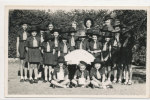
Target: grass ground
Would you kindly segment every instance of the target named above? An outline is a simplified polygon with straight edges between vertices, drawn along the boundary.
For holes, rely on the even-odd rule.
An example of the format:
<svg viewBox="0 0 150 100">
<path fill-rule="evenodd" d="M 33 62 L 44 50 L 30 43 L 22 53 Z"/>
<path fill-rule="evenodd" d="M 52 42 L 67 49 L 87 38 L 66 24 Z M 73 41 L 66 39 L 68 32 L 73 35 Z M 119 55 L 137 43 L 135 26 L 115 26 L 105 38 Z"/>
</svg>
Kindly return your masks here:
<svg viewBox="0 0 150 100">
<path fill-rule="evenodd" d="M 83 88 L 69 88 L 65 89 L 59 88 L 52 89 L 54 88 L 49 87 L 49 83 L 44 83 L 41 81 L 40 80 L 38 84 L 32 84 L 32 85 L 28 82 L 20 83 L 20 78 L 18 75 L 19 65 L 19 61 L 9 61 L 8 70 L 8 94 L 11 95 L 145 95 L 146 93 L 146 72 L 144 67 L 140 66 L 133 66 L 133 80 L 134 84 L 129 86 L 129 85 L 114 84 L 113 87 L 113 89 L 101 89 Z"/>
</svg>

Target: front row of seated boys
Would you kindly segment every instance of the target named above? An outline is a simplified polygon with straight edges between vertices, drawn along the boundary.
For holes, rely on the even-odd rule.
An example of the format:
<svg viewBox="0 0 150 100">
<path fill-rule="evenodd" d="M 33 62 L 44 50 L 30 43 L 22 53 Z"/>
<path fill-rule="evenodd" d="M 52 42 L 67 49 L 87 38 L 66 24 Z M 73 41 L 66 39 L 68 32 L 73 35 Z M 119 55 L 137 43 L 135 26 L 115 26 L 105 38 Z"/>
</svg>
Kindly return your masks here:
<svg viewBox="0 0 150 100">
<path fill-rule="evenodd" d="M 54 68 L 53 76 L 53 80 L 50 82 L 52 83 L 54 87 L 58 87 L 65 88 L 69 87 L 70 82 L 71 82 L 73 87 L 88 87 L 90 84 L 91 83 L 93 88 L 107 88 L 107 87 L 112 85 L 106 83 L 108 82 L 105 82 L 105 69 L 106 68 L 102 67 L 102 61 L 101 63 L 100 59 L 96 58 L 94 61 L 94 66 L 91 68 L 90 73 L 90 75 L 88 70 L 86 70 L 86 66 L 87 66 L 86 62 L 82 61 L 80 61 L 79 65 L 79 69 L 77 69 L 75 73 L 74 78 L 70 81 L 68 78 L 69 73 L 67 68 L 64 63 L 65 63 L 65 61 L 63 57 L 59 57 L 58 59 L 58 63 L 57 67 Z"/>
</svg>

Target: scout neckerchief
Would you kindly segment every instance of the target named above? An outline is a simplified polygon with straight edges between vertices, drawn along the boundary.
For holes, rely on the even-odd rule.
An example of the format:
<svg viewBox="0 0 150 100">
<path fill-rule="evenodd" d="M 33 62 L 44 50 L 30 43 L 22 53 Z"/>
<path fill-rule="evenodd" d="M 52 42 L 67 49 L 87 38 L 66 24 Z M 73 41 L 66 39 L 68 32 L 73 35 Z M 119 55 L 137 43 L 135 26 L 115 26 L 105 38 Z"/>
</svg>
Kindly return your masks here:
<svg viewBox="0 0 150 100">
<path fill-rule="evenodd" d="M 81 71 L 81 78 L 84 78 L 84 71 Z"/>
<path fill-rule="evenodd" d="M 129 37 L 127 37 L 123 45 L 123 47 L 126 47 L 127 43 L 128 43 Z"/>
<path fill-rule="evenodd" d="M 34 35 L 33 40 L 33 47 L 38 47 L 37 41 Z"/>
<path fill-rule="evenodd" d="M 47 52 L 50 52 L 50 45 L 48 41 L 47 44 Z"/>
<path fill-rule="evenodd" d="M 56 37 L 54 41 L 55 47 L 58 47 L 58 41 Z"/>
<path fill-rule="evenodd" d="M 60 67 L 60 69 L 58 73 L 57 74 L 57 78 L 60 80 L 64 80 L 64 71 L 63 67 Z"/>
<path fill-rule="evenodd" d="M 97 79 L 101 79 L 101 76 L 98 69 L 95 70 L 97 70 L 96 75 L 97 75 Z"/>
<path fill-rule="evenodd" d="M 105 42 L 104 44 L 103 51 L 106 51 L 107 50 L 107 46 L 108 42 Z"/>
<path fill-rule="evenodd" d="M 75 43 L 73 35 L 71 38 L 71 46 L 75 46 Z"/>
<path fill-rule="evenodd" d="M 116 38 L 115 39 L 113 45 L 113 46 L 117 46 L 115 47 L 119 46 L 119 36 Z"/>
<path fill-rule="evenodd" d="M 44 41 L 43 36 L 42 34 L 41 37 L 41 43 Z"/>
<path fill-rule="evenodd" d="M 81 40 L 80 45 L 80 49 L 84 49 L 82 48 L 83 42 L 84 40 Z"/>
<path fill-rule="evenodd" d="M 26 40 L 27 38 L 27 33 L 24 29 L 23 36 L 23 40 Z"/>
<path fill-rule="evenodd" d="M 67 46 L 65 42 L 64 43 L 63 53 L 67 53 Z"/>
<path fill-rule="evenodd" d="M 97 49 L 97 41 L 95 39 L 93 47 L 95 49 Z"/>
</svg>

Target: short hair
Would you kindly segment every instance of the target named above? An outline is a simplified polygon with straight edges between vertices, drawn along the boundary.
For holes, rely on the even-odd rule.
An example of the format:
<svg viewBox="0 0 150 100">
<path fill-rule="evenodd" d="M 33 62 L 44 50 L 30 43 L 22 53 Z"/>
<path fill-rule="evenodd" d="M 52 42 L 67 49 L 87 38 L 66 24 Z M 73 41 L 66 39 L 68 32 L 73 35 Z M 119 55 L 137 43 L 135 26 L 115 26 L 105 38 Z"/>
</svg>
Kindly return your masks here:
<svg viewBox="0 0 150 100">
<path fill-rule="evenodd" d="M 86 23 L 89 19 L 91 22 L 91 27 L 95 26 L 94 25 L 94 23 L 93 19 L 89 18 L 85 18 L 84 22 L 84 26 L 87 27 L 86 24 Z"/>
<path fill-rule="evenodd" d="M 78 23 L 76 21 L 72 21 L 71 24 L 72 26 L 73 23 L 77 25 Z"/>
</svg>

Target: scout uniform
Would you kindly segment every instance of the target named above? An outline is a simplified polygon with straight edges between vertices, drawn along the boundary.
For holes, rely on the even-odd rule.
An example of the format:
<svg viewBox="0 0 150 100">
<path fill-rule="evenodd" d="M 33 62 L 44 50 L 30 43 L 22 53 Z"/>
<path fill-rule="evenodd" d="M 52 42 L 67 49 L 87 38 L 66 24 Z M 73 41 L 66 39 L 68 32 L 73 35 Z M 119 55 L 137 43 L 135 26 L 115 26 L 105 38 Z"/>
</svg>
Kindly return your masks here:
<svg viewBox="0 0 150 100">
<path fill-rule="evenodd" d="M 40 36 L 41 44 L 45 41 L 46 36 L 45 38 L 46 32 L 45 34 L 46 28 L 42 25 L 38 27 L 40 31 L 39 38 Z M 40 81 L 42 78 L 43 64 L 43 60 L 42 59 L 41 65 L 40 63 L 38 70 L 39 72 L 38 77 Z M 43 58 L 43 54 L 42 57 Z"/>
<path fill-rule="evenodd" d="M 42 59 L 41 53 L 39 48 L 41 47 L 41 41 L 39 37 L 35 36 L 35 37 L 32 36 L 28 38 L 27 41 L 26 47 L 28 47 L 27 59 L 25 59 L 29 62 L 33 62 L 36 63 L 34 62 L 39 63 L 43 60 Z"/>
<path fill-rule="evenodd" d="M 97 36 L 97 40 L 96 41 L 92 40 L 89 44 L 90 51 L 95 51 L 102 50 L 102 43 L 98 41 L 99 33 L 95 32 L 97 33 L 94 33 L 92 34 Z M 101 52 L 96 52 L 98 53 L 92 53 L 94 57 L 99 57 L 100 59 L 101 55 Z"/>
<path fill-rule="evenodd" d="M 54 36 L 52 40 L 54 44 L 55 53 L 54 56 L 54 65 L 58 64 L 57 63 L 58 58 L 58 54 L 60 43 L 60 41 L 59 36 L 55 38 Z M 53 30 L 53 34 L 55 32 L 58 32 L 59 34 L 60 30 L 58 29 Z"/>
<path fill-rule="evenodd" d="M 20 60 L 25 60 L 26 56 L 27 53 L 25 49 L 26 45 L 26 41 L 27 39 L 30 35 L 27 30 L 24 30 L 23 28 L 21 29 L 17 32 L 17 38 L 19 38 L 19 42 L 17 39 L 17 44 L 18 48 L 16 49 L 19 51 L 16 51 L 20 54 L 19 55 Z M 21 64 L 20 71 L 17 73 L 20 74 L 21 77 L 20 82 L 28 81 L 27 74 L 27 62 L 25 62 L 25 65 L 22 61 Z M 29 24 L 25 21 L 23 22 L 21 22 L 20 25 L 27 24 Z M 25 73 L 24 77 L 23 76 L 23 69 Z M 23 68 L 24 65 L 25 68 Z M 23 78 L 25 77 L 25 79 Z"/>
<path fill-rule="evenodd" d="M 18 51 L 19 49 L 20 59 L 25 59 L 26 49 L 25 51 L 26 42 L 27 38 L 31 35 L 26 31 L 28 30 L 24 30 L 22 29 L 17 32 L 17 37 L 19 37 L 19 47 Z"/>
<path fill-rule="evenodd" d="M 102 49 L 102 53 L 101 58 L 103 61 L 107 56 L 108 58 L 105 62 L 105 66 L 111 66 L 111 41 L 108 42 L 104 41 L 102 45 L 103 45 Z M 107 31 L 106 33 L 105 31 L 105 36 L 103 37 L 108 38 L 106 37 L 111 38 L 112 37 L 111 32 Z"/>
<path fill-rule="evenodd" d="M 77 38 L 75 35 L 71 35 L 72 31 L 74 33 L 76 33 L 76 30 L 72 27 L 71 29 L 70 27 L 69 34 L 69 38 L 68 36 L 69 40 L 69 45 L 70 51 L 72 51 L 76 49 L 75 47 Z"/>
<path fill-rule="evenodd" d="M 47 40 L 49 41 L 46 41 L 42 43 L 43 55 L 43 64 L 46 65 L 51 65 L 52 67 L 54 60 L 54 54 L 53 56 L 54 48 L 54 44 L 51 40 Z"/>
<path fill-rule="evenodd" d="M 99 58 L 96 58 L 94 61 L 94 65 L 91 70 L 90 73 L 91 80 L 91 84 L 93 84 L 93 86 L 99 87 L 103 84 L 100 83 L 105 81 L 105 69 L 102 65 L 102 63 Z M 96 63 L 100 64 L 99 68 L 96 68 L 95 64 L 98 64 Z M 102 79 L 103 79 L 103 80 L 102 81 Z"/>
<path fill-rule="evenodd" d="M 82 32 L 80 36 L 79 36 L 77 41 L 76 48 L 79 49 L 88 50 L 89 48 L 89 43 L 87 39 L 86 40 L 86 36 L 84 32 Z"/>
<path fill-rule="evenodd" d="M 90 84 L 89 75 L 89 71 L 85 69 L 81 71 L 81 69 L 77 69 L 75 73 L 74 78 L 72 81 L 72 83 L 76 86 L 74 87 L 79 86 L 84 86 L 84 85 L 88 86 Z M 87 65 L 84 61 L 80 61 L 80 65 L 81 64 L 85 66 Z"/>
<path fill-rule="evenodd" d="M 64 65 L 62 66 L 64 67 L 60 67 L 59 64 L 59 63 L 63 63 L 64 64 L 65 62 L 64 57 L 60 56 L 58 59 L 58 64 L 54 69 L 53 76 L 53 80 L 50 82 L 55 86 L 66 88 L 67 86 L 65 85 L 68 85 L 70 81 L 69 81 L 68 77 L 69 73 L 67 67 Z"/>
<path fill-rule="evenodd" d="M 113 63 L 118 64 L 120 61 L 120 49 L 121 45 L 120 40 L 120 30 L 114 30 L 112 33 L 114 34 L 112 42 L 112 51 L 111 49 L 112 53 L 112 61 Z M 118 27 L 120 26 L 116 26 L 114 27 Z M 118 35 L 116 38 L 117 33 Z"/>
<path fill-rule="evenodd" d="M 69 50 L 69 44 L 67 43 L 67 39 L 68 40 L 66 35 L 63 35 L 62 40 L 66 40 L 66 43 L 62 41 L 60 44 L 59 48 L 58 49 L 60 52 L 60 56 L 66 56 L 64 55 L 68 54 Z"/>
<path fill-rule="evenodd" d="M 32 36 L 28 38 L 27 37 L 27 42 L 26 46 L 27 52 L 26 60 L 30 63 L 30 70 L 29 68 L 30 74 L 30 81 L 29 81 L 31 84 L 36 83 L 38 83 L 38 79 L 37 81 L 38 75 L 38 68 L 37 70 L 38 66 L 38 63 L 39 65 L 41 61 L 42 63 L 42 57 L 40 49 L 41 47 L 41 41 L 39 37 L 37 35 L 37 28 L 36 27 L 32 27 L 30 31 L 31 33 L 35 31 L 36 32 L 36 36 Z M 34 73 L 35 75 L 34 80 L 32 79 L 32 75 L 34 69 Z"/>
</svg>

